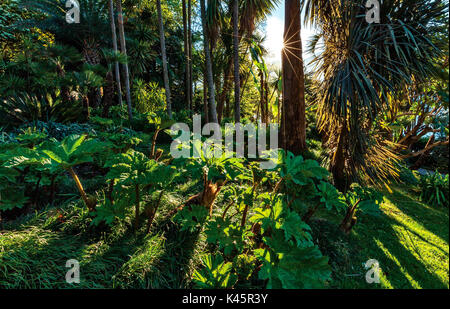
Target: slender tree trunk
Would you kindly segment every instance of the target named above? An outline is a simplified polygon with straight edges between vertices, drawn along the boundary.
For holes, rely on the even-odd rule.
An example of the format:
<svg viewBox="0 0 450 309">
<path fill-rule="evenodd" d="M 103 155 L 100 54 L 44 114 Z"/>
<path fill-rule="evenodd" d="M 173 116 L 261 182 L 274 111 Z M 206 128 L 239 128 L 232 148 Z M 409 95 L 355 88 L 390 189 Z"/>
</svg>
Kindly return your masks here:
<svg viewBox="0 0 450 309">
<path fill-rule="evenodd" d="M 104 88 L 104 94 L 102 100 L 102 107 L 103 105 L 102 116 L 104 118 L 108 117 L 110 107 L 113 105 L 114 95 L 114 80 L 112 71 L 108 71 L 106 77 L 106 82 Z"/>
<path fill-rule="evenodd" d="M 264 94 L 265 98 L 264 98 L 266 114 L 265 123 L 268 124 L 270 123 L 270 119 L 271 117 L 269 107 L 269 101 L 268 76 L 265 76 L 264 87 Z"/>
<path fill-rule="evenodd" d="M 217 116 L 215 100 L 215 86 L 214 84 L 213 73 L 211 56 L 210 45 L 210 41 L 206 21 L 206 9 L 205 0 L 200 0 L 201 14 L 202 26 L 203 30 L 204 42 L 204 50 L 206 62 L 206 71 L 209 96 L 209 120 L 214 123 L 218 123 Z"/>
<path fill-rule="evenodd" d="M 225 115 L 226 117 L 230 117 L 230 98 L 228 94 L 227 95 L 225 99 Z"/>
<path fill-rule="evenodd" d="M 265 100 L 265 96 L 264 77 L 264 73 L 261 69 L 260 72 L 260 103 L 261 117 L 261 121 L 262 123 L 266 123 L 266 105 L 264 101 Z"/>
<path fill-rule="evenodd" d="M 207 72 L 204 72 L 203 85 L 203 105 L 205 117 L 205 122 L 208 123 L 209 123 L 208 102 L 208 100 L 207 95 L 208 97 L 207 90 L 206 73 Z"/>
<path fill-rule="evenodd" d="M 192 20 L 191 22 L 192 16 L 192 0 L 188 0 L 188 13 L 187 11 L 188 19 L 188 53 L 189 75 L 189 79 L 188 83 L 190 88 L 190 99 L 189 97 L 190 110 L 192 111 L 194 110 L 193 99 L 193 92 L 194 94 L 193 85 L 193 77 L 192 56 Z"/>
<path fill-rule="evenodd" d="M 109 0 L 109 6 L 110 22 L 112 34 L 113 51 L 116 53 L 118 52 L 117 40 L 116 29 L 114 13 L 114 7 L 113 0 Z M 123 106 L 121 88 L 120 70 L 118 61 L 116 61 L 115 64 L 115 76 L 117 88 L 118 101 L 121 107 Z"/>
<path fill-rule="evenodd" d="M 231 59 L 224 71 L 223 74 L 224 74 L 223 78 L 224 78 L 222 90 L 219 96 L 219 100 L 217 104 L 217 117 L 219 121 L 219 123 L 222 122 L 223 114 L 223 107 L 225 106 L 225 102 L 228 96 L 228 92 L 230 91 L 232 79 L 231 81 L 231 72 L 233 68 L 233 59 Z"/>
<path fill-rule="evenodd" d="M 119 37 L 121 52 L 125 55 L 127 56 L 125 36 L 124 30 L 123 19 L 122 7 L 121 0 L 116 0 L 116 4 L 118 13 L 118 19 Z M 125 82 L 126 95 L 128 115 L 130 122 L 133 118 L 132 114 L 131 95 L 129 73 L 129 71 L 128 64 L 126 63 L 121 66 L 123 66 L 123 70 Z"/>
<path fill-rule="evenodd" d="M 85 204 L 90 211 L 94 211 L 96 206 L 96 202 L 95 199 L 89 199 L 89 198 L 84 190 L 84 189 L 78 176 L 72 167 L 69 167 L 67 170 L 70 174 L 72 177 L 81 196 Z"/>
<path fill-rule="evenodd" d="M 240 87 L 239 52 L 239 11 L 239 0 L 234 0 L 233 3 L 233 41 L 234 63 L 234 82 L 235 86 L 234 90 L 235 104 L 234 114 L 235 118 L 235 123 L 240 123 Z"/>
<path fill-rule="evenodd" d="M 231 85 L 231 80 L 232 62 L 231 60 L 224 71 L 224 83 L 222 89 L 222 91 L 219 97 L 217 108 L 218 119 L 219 123 L 222 121 L 223 116 L 223 112 L 224 106 L 228 96 L 228 93 L 230 89 Z"/>
<path fill-rule="evenodd" d="M 190 68 L 189 64 L 190 60 L 189 49 L 189 37 L 187 21 L 187 15 L 186 0 L 183 0 L 182 3 L 183 9 L 182 7 L 183 15 L 183 26 L 184 44 L 185 66 L 185 99 L 187 106 L 188 110 L 191 110 L 191 104 L 190 100 L 191 96 L 190 91 L 191 93 L 190 74 Z"/>
<path fill-rule="evenodd" d="M 139 226 L 140 207 L 140 189 L 139 184 L 136 184 L 135 187 L 135 196 L 136 200 L 135 213 L 135 224 L 134 229 L 136 232 Z"/>
<path fill-rule="evenodd" d="M 302 52 L 300 14 L 300 0 L 285 0 L 285 15 L 284 48 L 282 53 L 283 87 L 283 112 L 281 128 L 281 136 L 283 148 L 290 151 L 295 154 L 299 154 L 306 150 L 306 128 L 305 105 L 305 91 Z"/>
<path fill-rule="evenodd" d="M 169 82 L 167 62 L 167 61 L 165 38 L 163 20 L 162 16 L 161 1 L 157 0 L 158 21 L 159 25 L 160 39 L 162 59 L 163 71 L 163 76 L 166 95 L 166 97 L 167 111 L 170 118 L 172 117 L 171 98 L 170 87 Z"/>
</svg>

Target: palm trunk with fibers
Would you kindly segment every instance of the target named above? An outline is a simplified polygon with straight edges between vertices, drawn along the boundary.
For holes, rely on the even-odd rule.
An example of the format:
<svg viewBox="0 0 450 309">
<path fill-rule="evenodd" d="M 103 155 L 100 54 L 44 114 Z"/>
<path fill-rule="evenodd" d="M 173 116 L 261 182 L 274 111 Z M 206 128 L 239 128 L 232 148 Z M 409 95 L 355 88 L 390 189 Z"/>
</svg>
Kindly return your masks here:
<svg viewBox="0 0 450 309">
<path fill-rule="evenodd" d="M 121 0 L 116 1 L 118 13 L 118 20 L 119 36 L 121 51 L 125 56 L 127 55 L 126 46 L 125 35 L 124 31 L 123 18 L 122 7 Z M 127 107 L 129 120 L 131 121 L 133 117 L 132 114 L 131 95 L 129 75 L 129 70 L 128 65 L 126 62 L 123 66 L 124 75 L 126 92 Z"/>
<path fill-rule="evenodd" d="M 346 192 L 350 185 L 350 180 L 345 170 L 346 164 L 346 156 L 345 151 L 350 146 L 348 139 L 349 133 L 345 123 L 340 125 L 339 132 L 336 136 L 338 139 L 335 147 L 335 151 L 332 153 L 332 157 L 330 161 L 330 171 L 333 176 L 333 182 L 335 186 L 338 190 L 342 192 Z"/>
<path fill-rule="evenodd" d="M 344 218 L 340 224 L 339 228 L 342 231 L 346 234 L 349 234 L 352 228 L 353 228 L 357 221 L 357 219 L 355 215 L 357 208 L 361 200 L 359 200 L 351 207 L 349 207 Z"/>
<path fill-rule="evenodd" d="M 102 100 L 102 104 L 103 108 L 102 113 L 102 117 L 107 118 L 108 116 L 110 107 L 113 105 L 114 93 L 114 80 L 113 76 L 112 71 L 108 71 L 106 77 L 106 83 L 104 87 L 104 94 Z"/>
<path fill-rule="evenodd" d="M 235 123 L 240 123 L 240 78 L 239 73 L 240 75 L 239 64 L 239 31 L 238 27 L 239 23 L 239 0 L 234 0 L 233 3 L 233 41 L 234 63 L 234 79 L 235 89 L 234 87 L 235 105 L 234 113 L 235 119 Z"/>
<path fill-rule="evenodd" d="M 90 64 L 88 65 L 95 66 L 101 63 L 100 51 L 99 50 L 100 46 L 94 38 L 88 38 L 83 40 L 83 48 L 82 52 L 84 59 L 85 63 Z M 101 96 L 100 89 L 97 87 L 88 87 L 87 94 L 88 98 L 90 107 L 95 108 L 100 104 Z"/>
<path fill-rule="evenodd" d="M 170 87 L 169 82 L 167 62 L 167 61 L 165 38 L 163 20 L 162 16 L 161 1 L 157 0 L 158 22 L 159 23 L 160 41 L 162 58 L 163 74 L 164 84 L 166 96 L 167 112 L 170 118 L 172 117 L 171 98 Z"/>
<path fill-rule="evenodd" d="M 110 22 L 112 34 L 113 51 L 116 53 L 118 52 L 117 39 L 115 21 L 113 0 L 109 0 L 109 6 Z M 115 65 L 115 74 L 117 89 L 118 101 L 121 108 L 123 104 L 122 100 L 121 85 L 120 74 L 119 63 L 117 60 L 114 65 Z"/>
<path fill-rule="evenodd" d="M 290 151 L 295 154 L 300 154 L 306 150 L 306 128 L 305 105 L 305 91 L 302 52 L 300 14 L 300 0 L 285 0 L 285 17 L 284 46 L 282 54 L 283 94 L 283 112 L 281 128 L 281 135 L 283 148 Z"/>
<path fill-rule="evenodd" d="M 189 46 L 188 48 L 189 42 L 187 24 L 187 17 L 186 0 L 183 0 L 182 3 L 183 9 L 182 7 L 183 15 L 183 25 L 184 45 L 185 67 L 185 101 L 187 105 L 188 110 L 191 110 L 190 95 L 191 88 L 190 83 L 190 76 L 189 57 L 190 59 L 189 52 Z"/>
<path fill-rule="evenodd" d="M 209 36 L 206 21 L 206 9 L 205 0 L 200 0 L 201 13 L 202 27 L 203 28 L 204 44 L 203 42 L 206 62 L 206 70 L 209 100 L 209 121 L 216 123 L 218 122 L 217 117 L 216 107 L 215 100 L 215 88 L 213 76 L 212 62 L 211 57 Z"/>
</svg>

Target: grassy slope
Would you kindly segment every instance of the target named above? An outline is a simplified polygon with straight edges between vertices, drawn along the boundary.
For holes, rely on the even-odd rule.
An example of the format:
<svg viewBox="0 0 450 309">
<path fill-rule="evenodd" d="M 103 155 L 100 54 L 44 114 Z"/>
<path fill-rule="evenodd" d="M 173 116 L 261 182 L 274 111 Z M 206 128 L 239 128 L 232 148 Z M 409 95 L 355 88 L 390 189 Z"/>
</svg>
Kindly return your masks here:
<svg viewBox="0 0 450 309">
<path fill-rule="evenodd" d="M 178 232 L 178 227 L 165 219 L 164 213 L 198 190 L 198 184 L 192 182 L 180 186 L 178 194 L 167 196 L 164 201 L 161 214 L 157 219 L 150 235 L 144 236 L 143 229 L 135 235 L 130 229 L 131 221 L 116 226 L 106 233 L 93 229 L 86 223 L 87 213 L 81 203 L 64 207 L 58 212 L 53 208 L 17 221 L 7 228 L 12 232 L 0 231 L 0 287 L 45 288 L 53 287 L 62 288 L 102 288 L 107 287 L 138 288 L 181 288 L 189 286 L 189 279 L 201 253 L 205 251 L 206 246 L 202 235 Z M 340 218 L 329 214 L 322 214 L 320 219 L 312 220 L 314 235 L 324 254 L 329 256 L 334 272 L 330 288 L 448 288 L 449 276 L 449 216 L 448 209 L 435 209 L 419 202 L 403 188 L 397 188 L 393 194 L 388 194 L 382 207 L 383 213 L 379 218 L 360 214 L 358 223 L 351 235 L 347 236 L 337 232 L 337 224 Z M 366 284 L 363 263 L 369 259 L 377 259 L 383 271 L 380 285 Z M 81 266 L 81 284 L 74 286 L 65 283 L 65 262 L 72 258 L 79 259 Z M 61 213 L 65 222 L 61 223 L 58 218 Z"/>
<path fill-rule="evenodd" d="M 385 200 L 381 207 L 382 213 L 379 217 L 359 214 L 357 224 L 351 234 L 347 236 L 336 231 L 336 226 L 332 221 L 338 222 L 335 218 L 328 216 L 327 220 L 317 220 L 312 223 L 323 253 L 330 256 L 330 262 L 334 270 L 332 286 L 342 288 L 395 288 L 399 289 L 420 288 L 449 288 L 449 210 L 429 206 L 418 201 L 415 195 L 408 191 L 406 187 L 397 187 L 392 194 L 385 192 Z M 380 284 L 366 284 L 364 263 L 370 259 L 378 260 L 382 272 Z"/>
</svg>

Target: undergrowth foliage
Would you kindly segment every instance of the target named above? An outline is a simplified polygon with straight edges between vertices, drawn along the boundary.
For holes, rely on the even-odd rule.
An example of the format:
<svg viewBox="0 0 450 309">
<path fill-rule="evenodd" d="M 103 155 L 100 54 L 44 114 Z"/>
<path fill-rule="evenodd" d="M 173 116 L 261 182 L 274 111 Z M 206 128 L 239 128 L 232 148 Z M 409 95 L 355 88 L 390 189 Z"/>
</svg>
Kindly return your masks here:
<svg viewBox="0 0 450 309">
<path fill-rule="evenodd" d="M 355 210 L 375 207 L 379 202 L 371 190 L 355 187 L 345 195 L 328 182 L 329 174 L 319 163 L 280 150 L 276 167 L 271 170 L 260 169 L 258 161 L 249 161 L 243 158 L 215 157 L 211 155 L 214 149 L 193 145 L 201 156 L 197 157 L 175 159 L 165 156 L 163 149 L 157 149 L 155 134 L 164 131 L 171 124 L 156 115 L 147 117 L 148 123 L 156 127 L 153 135 L 132 133 L 94 116 L 92 122 L 109 128 L 102 132 L 82 135 L 72 134 L 59 140 L 48 137 L 46 131 L 29 129 L 1 144 L 0 167 L 0 211 L 9 217 L 12 209 L 39 210 L 46 198 L 53 202 L 60 195 L 59 184 L 71 178 L 72 195 L 77 191 L 85 207 L 76 221 L 66 221 L 62 212 L 54 224 L 68 233 L 75 222 L 88 230 L 109 234 L 118 225 L 132 226 L 135 235 L 141 232 L 142 222 L 146 220 L 145 234 L 154 233 L 154 223 L 169 225 L 188 235 L 202 235 L 208 249 L 197 260 L 201 265 L 191 272 L 189 279 L 194 286 L 200 288 L 228 288 L 256 286 L 266 288 L 319 288 L 328 286 L 331 276 L 331 268 L 314 240 L 311 229 L 308 223 L 319 209 L 337 214 L 347 212 L 341 227 L 348 233 L 356 222 Z M 197 192 L 169 209 L 161 209 L 164 200 L 174 194 L 181 183 L 198 180 Z M 89 182 L 86 170 L 91 170 L 103 180 L 103 185 L 90 192 L 84 184 Z M 217 207 L 218 200 L 224 206 Z"/>
</svg>

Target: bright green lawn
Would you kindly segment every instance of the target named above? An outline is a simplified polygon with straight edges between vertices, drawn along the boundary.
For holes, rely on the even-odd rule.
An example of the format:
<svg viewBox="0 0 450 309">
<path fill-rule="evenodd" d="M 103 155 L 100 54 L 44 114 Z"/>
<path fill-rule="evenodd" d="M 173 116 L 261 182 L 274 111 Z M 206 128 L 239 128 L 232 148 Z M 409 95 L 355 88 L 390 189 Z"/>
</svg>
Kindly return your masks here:
<svg viewBox="0 0 450 309">
<path fill-rule="evenodd" d="M 362 214 L 358 214 L 358 221 L 352 233 L 348 236 L 336 232 L 335 225 L 329 224 L 336 219 L 327 216 L 330 221 L 319 220 L 313 223 L 319 237 L 324 253 L 329 255 L 334 271 L 334 277 L 333 286 L 341 288 L 394 288 L 399 289 L 422 288 L 449 288 L 449 209 L 431 207 L 418 201 L 416 195 L 403 187 L 393 188 L 393 193 L 384 192 L 385 198 L 381 208 L 383 214 L 377 217 Z M 375 259 L 379 261 L 382 272 L 380 284 L 368 284 L 365 280 L 366 271 L 363 265 L 368 259 Z"/>
</svg>

